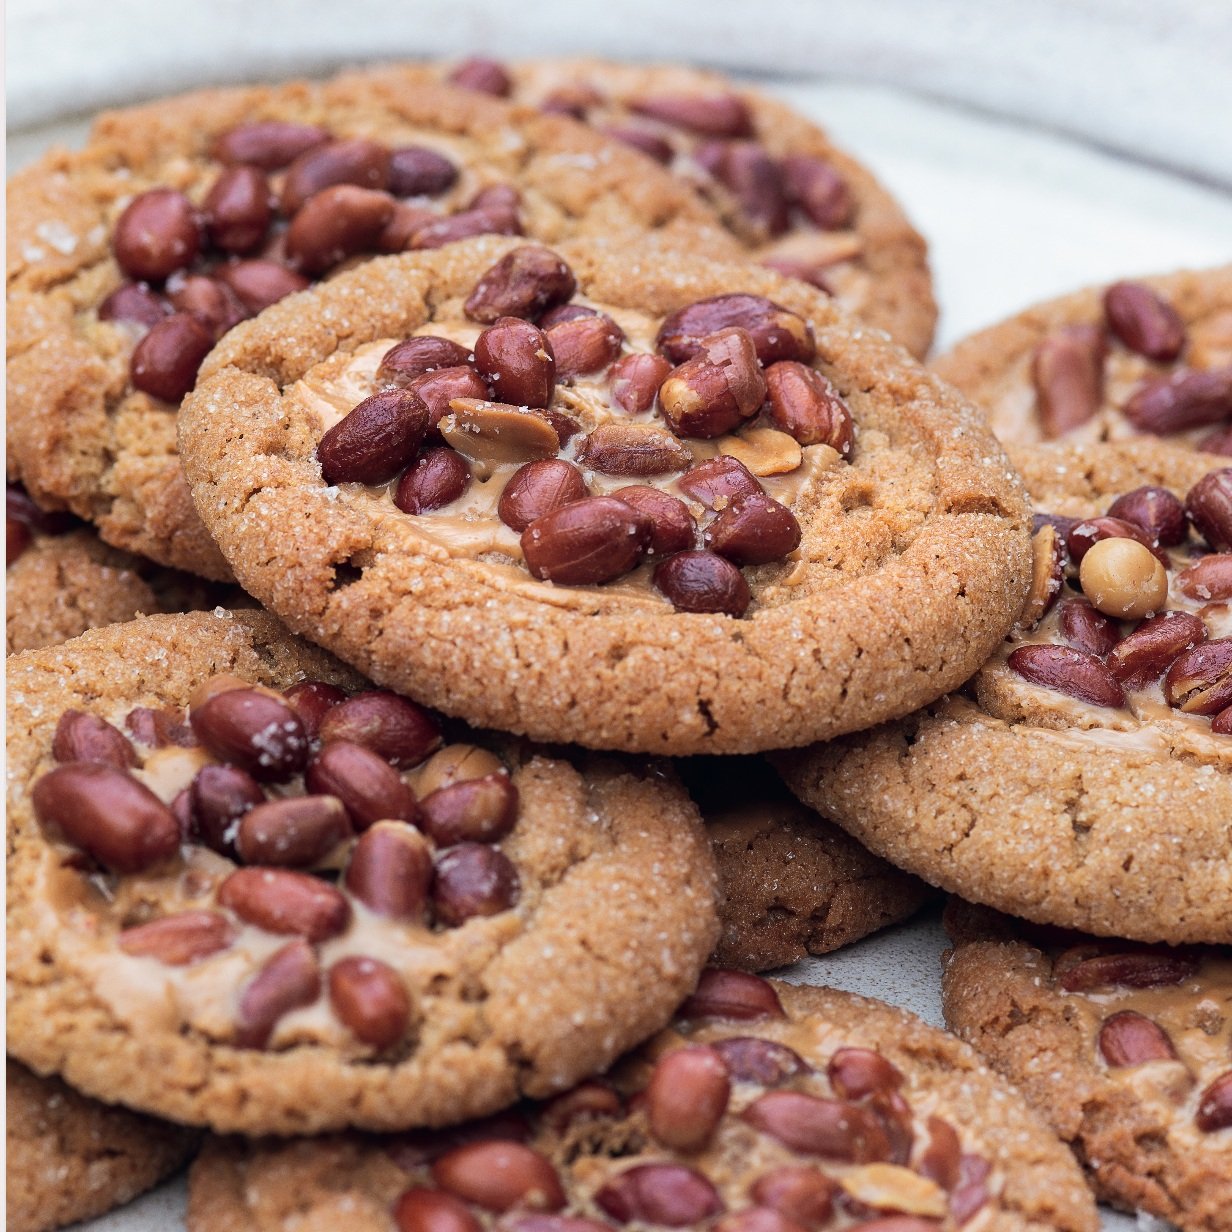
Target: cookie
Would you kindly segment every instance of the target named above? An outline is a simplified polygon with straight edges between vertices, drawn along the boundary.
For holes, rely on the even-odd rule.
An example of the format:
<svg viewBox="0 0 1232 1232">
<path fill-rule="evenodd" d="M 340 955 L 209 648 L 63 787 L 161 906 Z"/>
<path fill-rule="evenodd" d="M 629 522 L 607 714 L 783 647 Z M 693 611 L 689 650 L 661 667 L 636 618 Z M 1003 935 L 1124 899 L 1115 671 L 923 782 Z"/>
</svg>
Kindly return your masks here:
<svg viewBox="0 0 1232 1232">
<path fill-rule="evenodd" d="M 543 116 L 474 94 L 351 73 L 327 81 L 199 92 L 101 115 L 82 151 L 56 149 L 12 179 L 8 188 L 8 436 L 11 467 L 42 506 L 69 509 L 96 524 L 105 541 L 172 566 L 224 580 L 228 570 L 194 513 L 176 461 L 174 411 L 206 352 L 223 331 L 282 296 L 371 252 L 435 246 L 476 233 L 530 234 L 553 242 L 570 236 L 648 231 L 672 243 L 734 254 L 739 249 L 693 192 L 628 149 L 562 117 Z"/>
<path fill-rule="evenodd" d="M 346 1225 L 358 1232 L 389 1232 L 436 1227 L 552 1232 L 598 1232 L 623 1226 L 791 1232 L 800 1227 L 862 1228 L 869 1232 L 986 1229 L 1096 1229 L 1095 1209 L 1072 1159 L 1012 1090 L 984 1068 L 968 1047 L 901 1010 L 844 992 L 776 983 L 737 972 L 709 971 L 671 1026 L 600 1079 L 588 1081 L 554 1101 L 445 1134 L 259 1144 L 215 1141 L 204 1150 L 190 1177 L 189 1226 L 192 1232 L 279 1229 L 293 1216 L 306 1228 Z"/>
<path fill-rule="evenodd" d="M 1159 485 L 1160 468 L 1169 466 L 1154 447 L 1138 442 L 1069 449 L 1016 452 L 1038 502 L 1035 584 L 1018 625 L 965 689 L 896 724 L 781 759 L 780 766 L 794 792 L 890 861 L 967 898 L 1035 921 L 1150 942 L 1228 942 L 1232 929 L 1232 627 L 1227 600 L 1232 597 L 1232 468 L 1219 469 L 1175 490 Z M 1186 466 L 1197 474 L 1205 460 L 1189 453 Z"/>
<path fill-rule="evenodd" d="M 264 612 L 150 617 L 9 660 L 8 1044 L 11 1053 L 40 1072 L 59 1072 L 80 1091 L 184 1122 L 243 1132 L 310 1132 L 350 1125 L 379 1129 L 456 1121 L 569 1086 L 661 1026 L 691 986 L 717 936 L 713 863 L 695 808 L 665 770 L 596 758 L 566 758 L 441 728 L 434 716 L 406 698 L 375 690 L 321 652 L 295 641 Z"/>
<path fill-rule="evenodd" d="M 206 583 L 190 575 L 159 568 L 146 561 L 103 544 L 93 531 L 85 528 L 69 514 L 48 515 L 37 509 L 21 489 L 10 485 L 7 492 L 6 654 L 64 642 L 91 628 L 123 622 L 145 613 L 182 611 L 250 603 L 238 588 Z"/>
<path fill-rule="evenodd" d="M 451 83 L 578 119 L 664 164 L 713 208 L 754 260 L 819 286 L 868 324 L 887 331 L 918 358 L 928 353 L 937 319 L 925 244 L 893 197 L 860 162 L 834 144 L 823 129 L 781 101 L 720 74 L 688 66 L 623 64 L 588 57 L 503 63 L 474 60 L 450 66 L 433 65 L 426 71 Z"/>
<path fill-rule="evenodd" d="M 178 1168 L 185 1161 L 197 1137 L 190 1131 L 83 1097 L 55 1079 L 37 1077 L 10 1059 L 6 1064 L 6 1227 L 9 1232 L 43 1232 L 102 1214 L 133 1199 Z"/>
<path fill-rule="evenodd" d="M 879 335 L 856 327 L 821 292 L 753 266 L 725 266 L 622 244 L 543 247 L 488 236 L 438 252 L 373 261 L 238 328 L 214 351 L 181 414 L 181 453 L 200 513 L 246 588 L 291 625 L 374 678 L 473 722 L 542 739 L 652 753 L 749 752 L 804 743 L 903 714 L 967 677 L 1017 615 L 1026 581 L 1026 518 L 1017 478 L 974 412 Z"/>
<path fill-rule="evenodd" d="M 790 964 L 808 956 L 826 954 L 911 915 L 934 894 L 929 886 L 871 854 L 839 828 L 794 800 L 763 758 L 686 758 L 676 765 L 703 817 L 715 856 L 719 877 L 721 938 L 710 961 L 720 966 L 760 972 Z"/>
<path fill-rule="evenodd" d="M 1186 271 L 1087 289 L 1040 304 L 1010 319 L 969 336 L 931 364 L 935 371 L 978 403 L 1001 441 L 1028 444 L 1055 441 L 1082 443 L 1149 438 L 1164 467 L 1172 466 L 1179 482 L 1191 450 L 1210 455 L 1232 455 L 1232 269 L 1231 265 L 1205 271 Z M 1207 468 L 1220 464 L 1215 456 L 1206 457 Z"/>
<path fill-rule="evenodd" d="M 1232 1208 L 1232 952 L 1225 946 L 1169 950 L 1055 934 L 955 901 L 946 916 L 954 941 L 942 982 L 946 1023 L 1017 1087 L 1079 1157 L 1099 1198 L 1126 1209 L 1145 1211 L 1191 1232 L 1227 1232 Z"/>
</svg>

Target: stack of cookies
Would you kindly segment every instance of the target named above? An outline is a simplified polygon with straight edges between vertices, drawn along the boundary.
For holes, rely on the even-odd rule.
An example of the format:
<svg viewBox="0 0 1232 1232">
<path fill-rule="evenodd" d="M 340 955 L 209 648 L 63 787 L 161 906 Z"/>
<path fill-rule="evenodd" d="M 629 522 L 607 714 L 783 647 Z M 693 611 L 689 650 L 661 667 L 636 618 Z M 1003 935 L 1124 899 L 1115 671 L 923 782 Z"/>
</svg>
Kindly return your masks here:
<svg viewBox="0 0 1232 1232">
<path fill-rule="evenodd" d="M 922 368 L 936 319 L 923 243 L 886 190 L 811 123 L 755 90 L 679 66 L 474 61 L 357 70 L 326 81 L 197 93 L 99 117 L 82 151 L 54 151 L 9 183 L 8 870 L 9 1229 L 46 1229 L 103 1212 L 155 1183 L 191 1156 L 188 1228 L 402 1232 L 808 1232 L 1092 1232 L 1097 1196 L 1208 1232 L 1232 1225 L 1232 467 L 1232 269 L 1118 284 L 1032 309 Z M 758 976 L 908 917 L 939 889 L 952 892 L 945 1033 L 881 1002 Z"/>
</svg>

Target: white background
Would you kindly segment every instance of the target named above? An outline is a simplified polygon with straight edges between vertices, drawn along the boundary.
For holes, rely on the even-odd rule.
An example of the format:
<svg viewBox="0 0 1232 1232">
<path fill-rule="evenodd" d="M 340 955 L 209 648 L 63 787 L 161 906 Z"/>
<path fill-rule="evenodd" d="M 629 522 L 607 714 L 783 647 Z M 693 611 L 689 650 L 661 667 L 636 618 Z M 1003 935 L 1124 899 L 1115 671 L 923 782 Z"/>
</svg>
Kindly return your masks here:
<svg viewBox="0 0 1232 1232">
<path fill-rule="evenodd" d="M 80 140 L 82 116 L 98 106 L 219 81 L 317 71 L 366 57 L 486 50 L 510 56 L 561 51 L 705 61 L 760 76 L 819 121 L 882 176 L 930 241 L 941 316 L 941 345 L 1040 298 L 1109 277 L 1232 261 L 1232 4 L 1227 0 L 1066 0 L 821 2 L 778 0 L 773 6 L 716 0 L 558 5 L 444 0 L 402 5 L 372 0 L 169 3 L 146 0 L 9 0 L 7 44 L 11 171 L 54 140 Z M 934 917 L 926 918 L 828 957 L 802 963 L 785 974 L 794 981 L 833 984 L 900 1003 L 939 1024 L 938 959 L 944 940 Z M 171 1183 L 141 1202 L 91 1226 L 100 1232 L 167 1232 L 182 1225 L 183 1183 Z M 1131 1220 L 1109 1214 L 1107 1228 L 1131 1229 Z"/>
</svg>

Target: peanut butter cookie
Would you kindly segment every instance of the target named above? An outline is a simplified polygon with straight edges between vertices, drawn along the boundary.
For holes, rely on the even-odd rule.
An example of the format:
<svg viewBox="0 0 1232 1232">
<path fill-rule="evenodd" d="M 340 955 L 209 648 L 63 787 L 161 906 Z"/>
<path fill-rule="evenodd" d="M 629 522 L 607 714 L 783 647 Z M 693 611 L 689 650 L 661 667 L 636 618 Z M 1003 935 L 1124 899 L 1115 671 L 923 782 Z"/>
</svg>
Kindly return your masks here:
<svg viewBox="0 0 1232 1232">
<path fill-rule="evenodd" d="M 895 724 L 779 760 L 795 793 L 892 862 L 965 897 L 1043 923 L 1151 942 L 1232 941 L 1232 467 L 1203 473 L 1208 457 L 1195 453 L 1166 457 L 1145 441 L 1013 451 L 1036 501 L 1035 582 L 1016 627 L 965 689 Z"/>
<path fill-rule="evenodd" d="M 679 65 L 637 65 L 587 58 L 506 62 L 483 60 L 390 71 L 420 75 L 578 119 L 662 164 L 706 201 L 754 260 L 820 287 L 870 325 L 886 330 L 918 358 L 927 354 L 937 319 L 925 244 L 896 201 L 862 164 L 835 145 L 823 129 L 781 101 L 717 73 Z"/>
<path fill-rule="evenodd" d="M 41 506 L 68 509 L 95 523 L 107 543 L 216 579 L 226 579 L 227 567 L 195 515 L 175 457 L 175 410 L 214 341 L 233 325 L 299 288 L 371 253 L 438 247 L 469 234 L 529 234 L 553 242 L 573 236 L 652 232 L 667 242 L 734 256 L 740 250 L 697 196 L 660 168 L 587 127 L 463 91 L 349 73 L 321 83 L 204 91 L 101 115 L 82 151 L 54 150 L 8 185 L 8 434 L 10 466 Z"/>
<path fill-rule="evenodd" d="M 9 1232 L 44 1232 L 99 1215 L 128 1202 L 177 1169 L 185 1161 L 198 1136 L 191 1131 L 83 1097 L 54 1078 L 40 1078 L 12 1060 L 6 1061 L 6 1227 Z"/>
<path fill-rule="evenodd" d="M 946 914 L 955 945 L 948 955 L 942 986 L 946 1022 L 1019 1089 L 1079 1157 L 1098 1196 L 1120 1207 L 1148 1212 L 1191 1232 L 1226 1232 L 1232 1224 L 1232 952 L 1226 947 L 1150 948 L 1054 933 L 955 900 Z"/>
<path fill-rule="evenodd" d="M 6 654 L 64 642 L 91 628 L 126 621 L 143 614 L 191 610 L 250 602 L 239 588 L 207 583 L 193 576 L 166 569 L 103 544 L 94 533 L 69 514 L 46 515 L 17 487 L 7 489 L 6 620 Z"/>
<path fill-rule="evenodd" d="M 619 1228 L 673 1227 L 718 1232 L 786 1232 L 820 1227 L 867 1232 L 956 1232 L 966 1226 L 996 1232 L 1095 1232 L 1096 1210 L 1071 1157 L 1010 1087 L 989 1073 L 967 1046 L 898 1009 L 844 992 L 774 983 L 744 973 L 711 970 L 669 1028 L 610 1070 L 550 1102 L 442 1134 L 261 1143 L 214 1141 L 203 1152 L 190 1175 L 190 1232 L 276 1232 L 294 1218 L 305 1228 L 345 1226 L 357 1232 L 395 1232 L 445 1227 L 474 1232 L 607 1232 Z"/>
<path fill-rule="evenodd" d="M 826 954 L 913 914 L 933 893 L 929 886 L 868 852 L 837 826 L 794 800 L 764 759 L 748 757 L 682 759 L 676 766 L 702 814 L 718 866 L 722 934 L 711 961 L 721 966 L 757 972 L 785 966 L 807 956 Z"/>
<path fill-rule="evenodd" d="M 969 336 L 932 364 L 934 370 L 978 403 L 1001 441 L 1027 444 L 1057 441 L 1076 443 L 1150 438 L 1163 466 L 1185 474 L 1187 452 L 1232 456 L 1232 269 L 1231 265 L 1205 271 L 1186 271 L 1090 288 L 1034 306 L 1010 319 Z M 1217 457 L 1207 456 L 1207 467 L 1219 465 Z"/>
<path fill-rule="evenodd" d="M 695 979 L 717 936 L 713 863 L 696 810 L 665 770 L 590 757 L 569 760 L 451 730 L 410 699 L 371 688 L 324 653 L 296 641 L 265 612 L 153 616 L 9 659 L 8 1047 L 40 1073 L 57 1072 L 83 1092 L 190 1123 L 243 1132 L 309 1132 L 351 1125 L 382 1129 L 457 1121 L 568 1087 L 662 1026 Z"/>
<path fill-rule="evenodd" d="M 1018 480 L 975 412 L 880 335 L 857 326 L 817 290 L 754 266 L 725 266 L 626 244 L 577 243 L 553 249 L 487 236 L 443 251 L 372 261 L 236 329 L 213 353 L 180 416 L 184 464 L 202 517 L 247 589 L 294 627 L 387 686 L 406 690 L 467 721 L 545 739 L 650 753 L 751 752 L 806 743 L 903 714 L 961 682 L 987 656 L 1018 613 L 1029 572 L 1026 510 Z"/>
</svg>

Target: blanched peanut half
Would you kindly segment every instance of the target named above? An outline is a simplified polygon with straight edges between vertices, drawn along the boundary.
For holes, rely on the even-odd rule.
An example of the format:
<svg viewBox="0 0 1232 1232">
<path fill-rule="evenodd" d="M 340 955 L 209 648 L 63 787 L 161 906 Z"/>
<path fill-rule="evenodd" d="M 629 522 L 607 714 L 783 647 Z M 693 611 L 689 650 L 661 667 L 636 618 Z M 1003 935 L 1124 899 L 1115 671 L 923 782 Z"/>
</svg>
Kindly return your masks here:
<svg viewBox="0 0 1232 1232">
<path fill-rule="evenodd" d="M 1097 610 L 1118 619 L 1140 619 L 1160 610 L 1166 603 L 1168 591 L 1167 571 L 1148 548 L 1132 539 L 1124 538 L 1108 538 L 1095 543 L 1084 556 L 1080 565 L 1080 580 L 1085 594 Z"/>
</svg>

